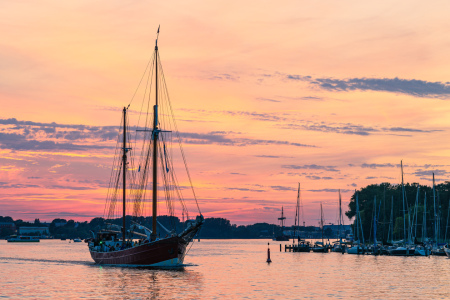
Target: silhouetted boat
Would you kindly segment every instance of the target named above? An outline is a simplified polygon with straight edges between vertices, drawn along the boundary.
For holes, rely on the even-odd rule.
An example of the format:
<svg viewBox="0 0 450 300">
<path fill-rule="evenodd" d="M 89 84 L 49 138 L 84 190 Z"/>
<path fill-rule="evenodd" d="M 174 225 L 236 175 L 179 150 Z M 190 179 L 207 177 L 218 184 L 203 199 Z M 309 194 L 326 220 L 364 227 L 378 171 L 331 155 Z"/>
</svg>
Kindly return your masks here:
<svg viewBox="0 0 450 300">
<path fill-rule="evenodd" d="M 131 144 L 127 141 L 128 137 L 127 126 L 127 111 L 129 106 L 123 108 L 122 131 L 122 140 L 117 147 L 118 158 L 113 166 L 113 173 L 107 200 L 109 206 L 107 219 L 112 219 L 116 211 L 116 205 L 120 198 L 118 191 L 122 185 L 122 226 L 108 223 L 105 229 L 99 231 L 89 243 L 90 255 L 97 264 L 146 266 L 157 267 L 173 267 L 182 266 L 186 253 L 186 249 L 200 229 L 204 221 L 203 217 L 200 213 L 195 220 L 189 220 L 181 189 L 178 185 L 172 162 L 172 152 L 168 149 L 171 144 L 172 133 L 171 128 L 160 128 L 160 126 L 172 126 L 176 134 L 185 166 L 186 162 L 181 145 L 181 141 L 172 112 L 158 51 L 157 38 L 152 66 L 148 73 L 150 78 L 155 76 L 155 83 L 148 86 L 148 94 L 145 98 L 150 98 L 150 90 L 154 87 L 155 104 L 153 106 L 153 121 L 151 125 L 147 123 L 149 111 L 145 118 L 146 122 L 143 129 L 136 130 L 143 132 L 143 137 L 138 138 L 143 142 L 139 167 L 133 167 L 133 158 L 128 163 L 128 154 Z M 165 198 L 170 216 L 174 216 L 174 200 L 178 199 L 181 203 L 182 216 L 186 219 L 184 229 L 178 234 L 175 227 L 171 230 L 166 229 L 157 219 L 158 188 L 165 192 Z M 146 201 L 146 191 L 151 189 L 152 193 L 151 201 L 152 205 L 152 230 L 137 222 L 144 211 L 144 205 Z M 130 227 L 126 229 L 126 219 L 127 201 L 132 201 L 127 198 L 127 174 L 129 170 L 133 171 L 131 178 L 133 209 L 134 219 Z M 157 224 L 166 232 L 165 237 L 161 237 L 157 232 Z M 159 116 L 158 111 L 159 105 L 164 113 Z M 161 120 L 168 115 L 173 117 L 169 120 Z M 140 236 L 140 241 L 133 240 L 133 236 Z M 186 169 L 189 182 L 191 182 L 189 173 Z M 193 195 L 196 202 L 195 194 L 191 184 Z M 160 180 L 163 186 L 158 185 Z"/>
<path fill-rule="evenodd" d="M 16 237 L 12 237 L 6 241 L 9 242 L 14 242 L 23 243 L 36 242 L 40 242 L 40 239 L 38 237 L 30 236 L 20 236 Z"/>
<path fill-rule="evenodd" d="M 415 251 L 414 247 L 406 246 L 402 246 L 388 250 L 389 255 L 394 256 L 413 256 L 415 255 Z"/>
<path fill-rule="evenodd" d="M 294 226 L 294 232 L 293 247 L 292 245 L 293 252 L 310 252 L 311 248 L 311 244 L 305 240 L 300 238 L 300 217 L 301 215 L 303 219 L 303 210 L 302 203 L 300 195 L 300 183 L 298 183 L 298 190 L 297 197 L 296 212 Z M 295 245 L 295 238 L 297 238 L 297 245 Z"/>
<path fill-rule="evenodd" d="M 396 256 L 412 256 L 415 254 L 415 250 L 413 245 L 411 245 L 410 230 L 410 228 L 407 228 L 406 223 L 406 208 L 405 204 L 406 202 L 405 195 L 403 167 L 402 160 L 401 163 L 401 167 L 402 185 L 401 183 L 402 188 L 403 218 L 403 232 L 404 230 L 403 239 L 403 246 L 399 246 L 395 248 L 392 248 L 388 250 L 389 255 Z"/>
<path fill-rule="evenodd" d="M 281 234 L 277 235 L 273 240 L 278 241 L 289 241 L 289 236 L 287 236 L 283 233 L 284 231 L 284 219 L 285 221 L 286 217 L 284 217 L 284 211 L 282 206 L 282 208 L 281 217 L 277 219 L 280 220 L 281 228 Z"/>
<path fill-rule="evenodd" d="M 449 258 L 450 258 L 450 245 L 447 244 L 444 248 L 444 251 Z"/>
<path fill-rule="evenodd" d="M 328 245 L 325 245 L 324 240 L 323 234 L 324 232 L 324 220 L 322 204 L 321 202 L 320 207 L 320 223 L 319 223 L 321 231 L 322 237 L 322 241 L 320 242 L 315 242 L 314 247 L 313 245 L 312 250 L 313 252 L 328 253 L 329 248 Z"/>
</svg>

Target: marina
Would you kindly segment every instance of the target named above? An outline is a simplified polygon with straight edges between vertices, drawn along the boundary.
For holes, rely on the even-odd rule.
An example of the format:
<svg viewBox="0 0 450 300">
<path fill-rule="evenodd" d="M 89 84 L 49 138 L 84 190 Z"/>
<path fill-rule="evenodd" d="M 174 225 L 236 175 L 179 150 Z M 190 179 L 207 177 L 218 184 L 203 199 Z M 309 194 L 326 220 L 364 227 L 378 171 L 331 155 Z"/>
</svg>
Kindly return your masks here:
<svg viewBox="0 0 450 300">
<path fill-rule="evenodd" d="M 17 245 L 0 241 L 0 282 L 2 282 L 2 296 L 7 299 L 34 299 L 38 298 L 93 299 L 128 298 L 199 299 L 240 298 L 257 299 L 295 299 L 302 298 L 325 299 L 371 298 L 390 299 L 445 299 L 450 296 L 448 288 L 450 259 L 435 256 L 423 257 L 402 257 L 359 255 L 344 255 L 337 253 L 291 253 L 279 252 L 279 245 L 285 246 L 289 242 L 274 242 L 269 239 L 255 240 L 213 240 L 204 239 L 199 243 L 195 243 L 185 261 L 186 267 L 179 270 L 168 270 L 141 268 L 112 267 L 96 265 L 91 259 L 84 243 L 71 244 L 57 240 L 44 240 L 39 244 Z M 267 263 L 267 242 L 271 251 L 271 264 Z M 35 284 L 38 275 L 40 284 Z"/>
</svg>

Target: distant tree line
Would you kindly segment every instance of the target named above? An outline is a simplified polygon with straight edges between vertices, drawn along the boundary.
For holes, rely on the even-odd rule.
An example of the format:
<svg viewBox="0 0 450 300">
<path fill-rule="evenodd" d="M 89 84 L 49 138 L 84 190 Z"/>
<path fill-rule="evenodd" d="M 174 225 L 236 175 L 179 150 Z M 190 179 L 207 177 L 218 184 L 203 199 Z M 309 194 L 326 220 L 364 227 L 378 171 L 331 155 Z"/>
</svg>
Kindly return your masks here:
<svg viewBox="0 0 450 300">
<path fill-rule="evenodd" d="M 281 226 L 265 223 L 258 223 L 251 225 L 242 225 L 238 226 L 223 218 L 206 218 L 197 238 L 228 239 L 242 239 L 271 238 L 276 235 L 280 235 L 282 230 Z M 16 228 L 25 227 L 39 227 L 48 226 L 50 235 L 56 238 L 87 238 L 92 237 L 91 231 L 96 232 L 105 227 L 108 223 L 122 226 L 122 218 L 111 219 L 95 218 L 88 222 L 76 222 L 73 220 L 60 219 L 60 218 L 55 219 L 49 224 L 41 223 L 38 218 L 33 222 L 26 222 L 22 220 L 14 220 L 10 217 L 0 217 L 0 222 L 11 222 L 15 224 Z M 179 218 L 168 216 L 158 216 L 158 220 L 162 225 L 168 229 L 174 229 L 178 232 L 182 231 L 186 223 L 181 222 Z M 125 220 L 127 229 L 133 221 L 137 222 L 149 228 L 152 228 L 152 217 L 141 217 L 137 218 L 130 216 L 126 216 Z M 312 226 L 301 227 L 297 229 L 306 232 L 318 231 L 316 227 Z M 9 230 L 1 230 L 0 237 L 5 238 L 14 233 Z M 285 227 L 284 230 L 293 230 L 293 227 Z M 158 228 L 160 234 L 163 234 L 163 230 Z"/>
<path fill-rule="evenodd" d="M 401 185 L 393 185 L 386 183 L 369 185 L 355 192 L 352 196 L 349 205 L 349 210 L 345 213 L 349 219 L 354 218 L 353 223 L 353 232 L 356 232 L 355 224 L 356 208 L 356 194 L 358 194 L 359 209 L 360 213 L 362 231 L 366 241 L 373 240 L 375 211 L 376 211 L 377 239 L 379 241 L 396 240 L 403 240 L 405 231 L 411 230 L 415 239 L 421 241 L 427 238 L 432 240 L 436 240 L 435 234 L 438 234 L 437 239 L 440 242 L 448 241 L 450 237 L 449 222 L 450 182 L 444 183 L 435 185 L 435 189 L 433 194 L 433 187 L 423 186 L 416 183 L 409 184 L 405 184 L 403 190 Z M 424 211 L 426 205 L 425 218 L 425 228 L 423 219 Z M 426 236 L 421 236 L 424 231 Z M 401 194 L 404 189 L 404 196 Z"/>
</svg>

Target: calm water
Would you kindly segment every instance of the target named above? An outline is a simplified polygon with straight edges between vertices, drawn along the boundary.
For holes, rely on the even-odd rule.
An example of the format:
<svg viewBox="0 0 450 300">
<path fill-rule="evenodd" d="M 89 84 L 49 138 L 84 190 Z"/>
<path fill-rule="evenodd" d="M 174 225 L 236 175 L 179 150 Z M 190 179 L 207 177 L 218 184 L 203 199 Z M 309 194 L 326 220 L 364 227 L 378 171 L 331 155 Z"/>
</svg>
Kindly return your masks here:
<svg viewBox="0 0 450 300">
<path fill-rule="evenodd" d="M 0 244 L 0 298 L 23 299 L 61 298 L 68 299 L 231 299 L 323 299 L 327 298 L 344 299 L 354 298 L 371 299 L 450 299 L 450 260 L 445 257 L 403 257 L 342 255 L 338 253 L 291 253 L 279 252 L 279 242 L 270 241 L 272 264 L 266 264 L 267 240 L 203 240 L 194 244 L 185 260 L 188 265 L 184 270 L 155 270 L 117 267 L 104 267 L 96 265 L 92 262 L 85 243 L 68 243 L 70 241 L 46 240 L 33 244 L 12 244 L 2 240 Z"/>
</svg>

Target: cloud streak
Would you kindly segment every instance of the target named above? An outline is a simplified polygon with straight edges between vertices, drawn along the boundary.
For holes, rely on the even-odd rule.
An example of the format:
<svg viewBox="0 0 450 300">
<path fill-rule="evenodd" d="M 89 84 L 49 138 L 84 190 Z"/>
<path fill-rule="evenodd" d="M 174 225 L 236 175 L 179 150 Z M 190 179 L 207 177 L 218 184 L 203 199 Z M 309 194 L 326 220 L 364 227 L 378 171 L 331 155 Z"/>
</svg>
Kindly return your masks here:
<svg viewBox="0 0 450 300">
<path fill-rule="evenodd" d="M 450 96 L 450 84 L 441 82 L 432 82 L 414 79 L 386 78 L 353 78 L 345 79 L 323 78 L 312 78 L 311 76 L 293 75 L 288 75 L 285 77 L 289 80 L 307 82 L 312 85 L 328 91 L 346 92 L 358 90 L 363 91 L 378 91 L 404 94 L 416 97 L 448 99 Z"/>
<path fill-rule="evenodd" d="M 336 170 L 336 166 L 322 166 L 314 164 L 310 164 L 312 165 L 284 165 L 280 166 L 283 168 L 290 169 L 304 169 L 317 170 L 321 170 L 333 172 L 339 172 L 339 171 L 337 168 Z"/>
<path fill-rule="evenodd" d="M 4 125 L 0 132 L 0 149 L 20 150 L 25 151 L 29 150 L 40 151 L 44 150 L 49 151 L 85 151 L 95 149 L 113 149 L 112 142 L 117 139 L 118 133 L 118 127 L 112 126 L 103 126 L 70 125 L 51 123 L 41 123 L 26 121 L 19 121 L 15 119 L 0 119 L 0 125 Z M 191 144 L 212 144 L 228 146 L 272 145 L 282 145 L 300 147 L 317 147 L 313 145 L 306 144 L 287 141 L 258 139 L 235 137 L 240 133 L 219 131 L 214 131 L 207 133 L 194 133 L 184 132 L 180 133 L 184 143 Z M 252 115 L 262 118 L 270 118 L 269 115 L 253 113 Z M 105 145 L 97 143 L 100 141 L 107 142 Z"/>
<path fill-rule="evenodd" d="M 189 144 L 215 144 L 227 146 L 240 146 L 263 145 L 283 145 L 301 147 L 310 147 L 314 148 L 318 146 L 305 144 L 286 141 L 272 140 L 268 140 L 245 138 L 240 138 L 228 137 L 227 133 L 221 132 L 212 132 L 204 134 L 194 133 L 187 133 L 185 132 L 180 134 L 183 139 L 183 142 Z"/>
</svg>

